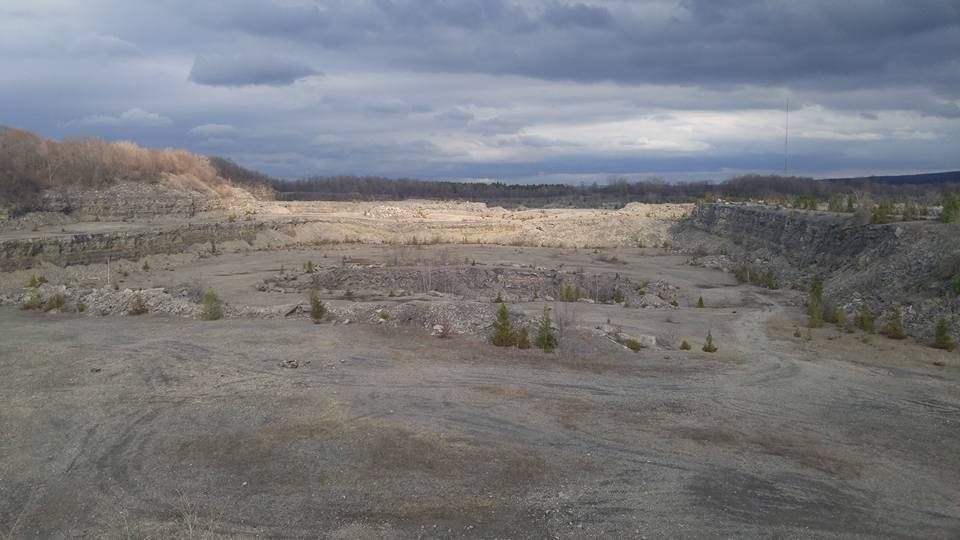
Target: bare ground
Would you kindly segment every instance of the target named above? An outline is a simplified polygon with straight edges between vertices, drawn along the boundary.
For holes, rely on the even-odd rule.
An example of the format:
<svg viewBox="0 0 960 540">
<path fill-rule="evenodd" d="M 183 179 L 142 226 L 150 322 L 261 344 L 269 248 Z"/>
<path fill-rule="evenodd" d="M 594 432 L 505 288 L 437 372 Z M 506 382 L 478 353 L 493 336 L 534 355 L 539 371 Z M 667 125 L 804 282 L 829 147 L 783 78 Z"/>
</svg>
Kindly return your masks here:
<svg viewBox="0 0 960 540">
<path fill-rule="evenodd" d="M 421 329 L 369 324 L 310 324 L 304 319 L 238 319 L 205 322 L 152 314 L 141 317 L 47 314 L 0 307 L 0 533 L 13 537 L 418 537 L 691 537 L 786 536 L 955 538 L 960 532 L 960 371 L 956 357 L 914 343 L 872 339 L 823 328 L 794 338 L 794 295 L 735 285 L 728 274 L 683 265 L 683 259 L 643 250 L 617 251 L 619 264 L 590 251 L 455 246 L 444 257 L 496 266 L 583 267 L 585 272 L 617 272 L 636 281 L 664 280 L 676 287 L 680 305 L 635 309 L 603 304 L 576 304 L 578 329 L 565 353 L 551 354 L 494 348 L 475 337 L 431 338 Z M 346 257 L 383 263 L 397 254 L 390 248 L 340 246 L 311 251 L 236 253 L 201 259 L 178 256 L 154 258 L 149 273 L 131 268 L 123 286 L 144 287 L 200 279 L 235 304 L 270 306 L 302 301 L 302 294 L 254 291 L 256 281 L 309 260 L 333 269 Z M 693 352 L 662 346 L 633 353 L 603 338 L 595 328 L 609 321 L 630 334 L 653 334 L 666 343 L 689 339 Z M 524 300 L 511 308 L 534 317 L 546 303 Z M 721 349 L 713 355 L 698 351 L 709 329 Z M 437 261 L 440 246 L 421 249 L 426 261 Z M 357 303 L 334 294 L 326 298 L 335 307 Z M 433 303 L 457 303 L 453 297 L 434 297 Z M 691 307 L 703 295 L 707 309 Z M 296 359 L 297 370 L 281 366 Z"/>
</svg>

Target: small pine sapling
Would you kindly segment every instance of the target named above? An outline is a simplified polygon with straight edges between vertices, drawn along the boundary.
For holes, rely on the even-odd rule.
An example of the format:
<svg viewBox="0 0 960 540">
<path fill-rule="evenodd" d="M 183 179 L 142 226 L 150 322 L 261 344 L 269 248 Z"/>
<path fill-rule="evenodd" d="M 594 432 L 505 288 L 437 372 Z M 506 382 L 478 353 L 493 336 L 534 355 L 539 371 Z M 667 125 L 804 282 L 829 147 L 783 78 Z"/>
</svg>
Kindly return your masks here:
<svg viewBox="0 0 960 540">
<path fill-rule="evenodd" d="M 557 348 L 557 338 L 553 332 L 549 312 L 549 308 L 545 307 L 538 326 L 538 331 L 535 340 L 536 347 L 546 352 L 551 352 Z"/>
<path fill-rule="evenodd" d="M 517 338 L 517 349 L 527 349 L 531 348 L 531 344 L 529 338 L 529 333 L 528 328 L 524 326 L 519 330 Z"/>
<path fill-rule="evenodd" d="M 491 341 L 494 345 L 502 347 L 515 345 L 517 341 L 517 335 L 512 323 L 509 311 L 505 304 L 501 303 L 496 315 L 493 327 L 495 331 L 491 337 Z"/>
<path fill-rule="evenodd" d="M 321 322 L 326 314 L 327 310 L 326 306 L 320 299 L 316 291 L 315 290 L 310 293 L 309 299 L 310 305 L 310 317 L 314 324 L 317 324 Z"/>
<path fill-rule="evenodd" d="M 707 335 L 705 343 L 702 349 L 705 352 L 712 353 L 717 351 L 718 349 L 713 342 L 712 334 L 709 330 Z"/>
<path fill-rule="evenodd" d="M 943 318 L 940 318 L 937 323 L 934 334 L 934 339 L 932 346 L 935 348 L 946 350 L 953 350 L 956 346 L 956 342 L 950 335 L 947 321 Z"/>
</svg>

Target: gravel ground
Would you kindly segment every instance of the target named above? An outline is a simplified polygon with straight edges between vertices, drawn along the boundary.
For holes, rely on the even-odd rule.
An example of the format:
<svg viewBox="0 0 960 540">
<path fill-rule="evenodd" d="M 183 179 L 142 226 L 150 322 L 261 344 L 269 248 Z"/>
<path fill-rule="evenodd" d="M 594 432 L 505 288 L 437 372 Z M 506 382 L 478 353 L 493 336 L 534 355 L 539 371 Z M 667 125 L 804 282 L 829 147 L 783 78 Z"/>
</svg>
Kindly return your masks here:
<svg viewBox="0 0 960 540">
<path fill-rule="evenodd" d="M 913 343 L 869 342 L 825 328 L 804 339 L 794 338 L 788 294 L 730 286 L 702 290 L 712 308 L 657 312 L 636 309 L 627 327 L 668 333 L 672 327 L 713 328 L 722 350 L 713 355 L 695 351 L 588 349 L 580 355 L 503 350 L 459 335 L 445 341 L 414 331 L 372 324 L 314 325 L 302 319 L 200 321 L 152 314 L 139 317 L 99 317 L 0 309 L 0 534 L 16 537 L 468 537 L 496 538 L 593 537 L 863 537 L 958 538 L 960 529 L 960 370 L 953 359 Z M 681 284 L 703 281 L 705 273 L 678 267 L 673 277 Z M 614 306 L 582 305 L 582 319 L 603 318 Z M 225 292 L 231 300 L 247 290 L 238 286 Z M 517 306 L 536 314 L 539 304 Z"/>
</svg>

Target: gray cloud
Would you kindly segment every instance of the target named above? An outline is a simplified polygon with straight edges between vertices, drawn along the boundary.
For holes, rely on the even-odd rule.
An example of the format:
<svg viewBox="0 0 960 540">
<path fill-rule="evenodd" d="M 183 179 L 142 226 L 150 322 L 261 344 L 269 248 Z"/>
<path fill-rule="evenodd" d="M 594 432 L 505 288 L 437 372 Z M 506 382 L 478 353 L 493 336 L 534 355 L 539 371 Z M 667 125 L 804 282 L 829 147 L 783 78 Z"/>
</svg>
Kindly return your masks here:
<svg viewBox="0 0 960 540">
<path fill-rule="evenodd" d="M 188 80 L 200 84 L 214 86 L 239 86 L 256 85 L 283 86 L 292 84 L 298 80 L 322 73 L 304 64 L 280 57 L 265 55 L 202 55 L 195 58 Z"/>
<path fill-rule="evenodd" d="M 580 26 L 590 28 L 607 28 L 611 26 L 612 20 L 610 13 L 604 6 L 594 6 L 582 3 L 570 4 L 556 3 L 548 6 L 544 12 L 543 19 L 547 22 L 560 28 Z"/>
<path fill-rule="evenodd" d="M 819 174 L 960 168 L 955 146 L 960 137 L 960 68 L 954 48 L 960 40 L 960 5 L 954 0 L 844 0 L 462 0 L 172 0 L 150 3 L 90 0 L 84 2 L 7 0 L 0 15 L 0 122 L 54 137 L 86 135 L 130 139 L 145 145 L 183 147 L 233 158 L 240 163 L 282 176 L 346 173 L 526 180 L 603 178 L 605 174 L 699 178 L 782 170 L 784 105 L 791 102 L 791 162 L 797 173 Z"/>
<path fill-rule="evenodd" d="M 438 1 L 386 0 L 359 0 L 351 2 L 324 2 L 315 6 L 244 4 L 219 21 L 226 26 L 256 35 L 277 36 L 325 47 L 350 47 L 416 68 L 517 75 L 564 80 L 609 80 L 632 83 L 761 84 L 808 84 L 811 78 L 836 85 L 855 85 L 867 79 L 896 82 L 898 71 L 890 68 L 903 64 L 932 74 L 955 59 L 947 43 L 960 37 L 960 7 L 953 0 L 925 0 L 917 4 L 888 0 L 848 0 L 844 2 L 796 2 L 785 0 L 737 2 L 686 0 L 677 3 L 608 1 L 603 3 L 472 1 L 453 4 Z M 959 80 L 955 70 L 941 71 L 951 83 Z M 461 38 L 456 47 L 445 45 L 450 38 Z"/>
<path fill-rule="evenodd" d="M 65 126 L 92 127 L 131 128 L 129 127 L 144 128 L 163 127 L 170 126 L 173 122 L 170 118 L 139 108 L 134 108 L 123 112 L 116 116 L 104 115 L 92 115 L 71 120 L 65 123 Z"/>
</svg>

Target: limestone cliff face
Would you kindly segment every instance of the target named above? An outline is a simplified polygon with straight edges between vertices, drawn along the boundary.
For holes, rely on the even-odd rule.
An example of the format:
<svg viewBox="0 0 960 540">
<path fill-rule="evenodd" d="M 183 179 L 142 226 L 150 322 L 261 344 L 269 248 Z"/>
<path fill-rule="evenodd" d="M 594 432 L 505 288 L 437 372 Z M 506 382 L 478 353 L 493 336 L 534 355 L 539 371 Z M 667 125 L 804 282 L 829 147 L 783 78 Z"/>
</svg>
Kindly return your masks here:
<svg viewBox="0 0 960 540">
<path fill-rule="evenodd" d="M 221 198 L 209 193 L 171 189 L 161 185 L 133 184 L 125 184 L 105 189 L 70 192 L 46 192 L 42 198 L 42 210 L 46 211 L 67 213 L 90 217 L 139 217 L 162 216 L 192 216 L 202 212 L 218 209 L 222 207 Z"/>
<path fill-rule="evenodd" d="M 96 190 L 68 191 L 46 191 L 41 198 L 41 211 L 58 212 L 77 215 L 86 218 L 147 218 L 163 216 L 191 217 L 205 212 L 218 211 L 253 211 L 259 204 L 258 199 L 245 189 L 224 184 L 216 191 L 199 185 L 175 186 L 160 183 L 152 184 L 127 182 Z"/>
<path fill-rule="evenodd" d="M 954 333 L 960 335 L 960 299 L 951 291 L 950 280 L 960 269 L 960 226 L 929 222 L 908 222 L 879 225 L 859 225 L 848 215 L 733 204 L 702 204 L 693 210 L 690 217 L 675 228 L 675 242 L 688 252 L 725 253 L 734 264 L 749 264 L 772 270 L 786 286 L 805 288 L 811 275 L 822 274 L 825 278 L 825 295 L 835 304 L 853 311 L 865 304 L 883 319 L 891 314 L 894 308 L 900 308 L 908 331 L 915 336 L 929 336 L 937 318 L 944 317 L 951 321 Z"/>
<path fill-rule="evenodd" d="M 169 229 L 157 229 L 149 231 L 59 235 L 37 238 L 0 241 L 0 272 L 29 268 L 41 262 L 47 262 L 61 266 L 78 264 L 103 263 L 109 258 L 135 260 L 147 255 L 159 253 L 180 253 L 195 245 L 236 241 L 253 242 L 258 234 L 276 225 L 254 222 L 191 224 Z"/>
<path fill-rule="evenodd" d="M 849 215 L 811 212 L 746 205 L 720 204 L 702 204 L 694 209 L 689 220 L 683 223 L 684 228 L 717 236 L 733 243 L 749 258 L 750 254 L 764 258 L 781 258 L 798 269 L 821 272 L 835 270 L 849 263 L 853 258 L 868 252 L 875 256 L 894 250 L 898 239 L 895 226 L 856 226 Z"/>
</svg>

